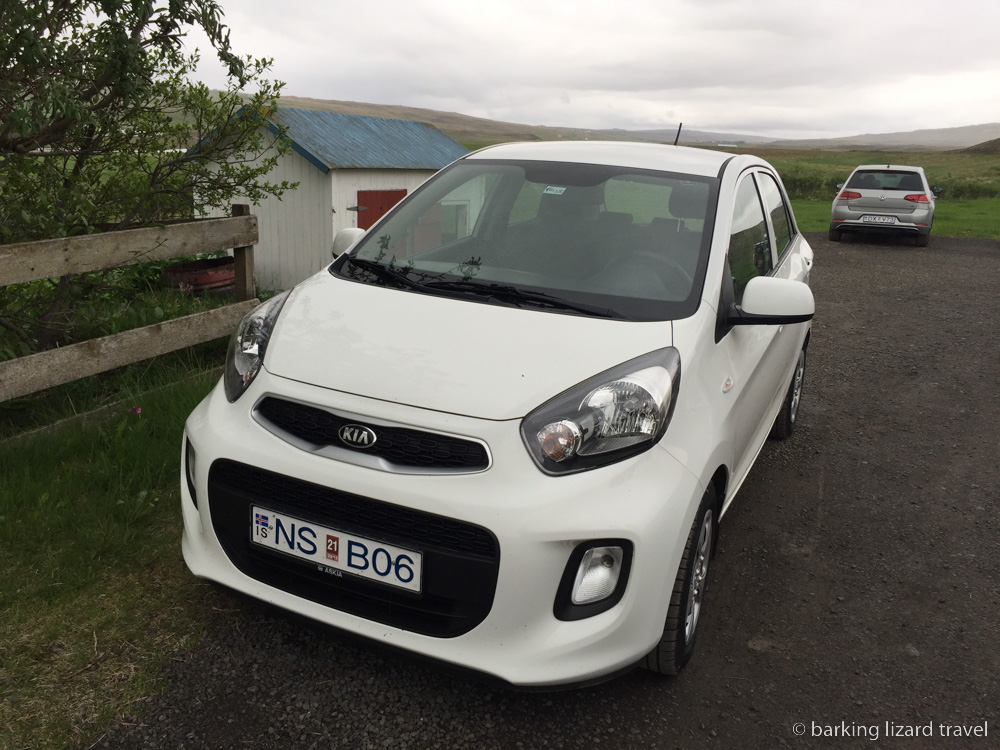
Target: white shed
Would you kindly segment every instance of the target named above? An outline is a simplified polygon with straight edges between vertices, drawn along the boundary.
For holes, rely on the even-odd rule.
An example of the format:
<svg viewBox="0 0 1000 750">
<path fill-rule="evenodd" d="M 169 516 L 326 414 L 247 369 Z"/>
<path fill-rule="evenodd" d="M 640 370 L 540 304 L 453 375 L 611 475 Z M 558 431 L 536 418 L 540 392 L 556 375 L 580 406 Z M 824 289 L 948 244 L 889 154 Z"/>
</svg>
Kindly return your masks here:
<svg viewBox="0 0 1000 750">
<path fill-rule="evenodd" d="M 330 263 L 333 238 L 339 229 L 350 227 L 368 228 L 392 206 L 437 171 L 469 151 L 430 125 L 416 122 L 300 109 L 280 108 L 270 116 L 269 128 L 276 131 L 275 121 L 285 126 L 293 147 L 266 177 L 273 182 L 299 182 L 297 190 L 287 191 L 281 199 L 267 198 L 251 210 L 259 218 L 259 241 L 254 250 L 256 277 L 260 289 L 287 289 Z"/>
</svg>

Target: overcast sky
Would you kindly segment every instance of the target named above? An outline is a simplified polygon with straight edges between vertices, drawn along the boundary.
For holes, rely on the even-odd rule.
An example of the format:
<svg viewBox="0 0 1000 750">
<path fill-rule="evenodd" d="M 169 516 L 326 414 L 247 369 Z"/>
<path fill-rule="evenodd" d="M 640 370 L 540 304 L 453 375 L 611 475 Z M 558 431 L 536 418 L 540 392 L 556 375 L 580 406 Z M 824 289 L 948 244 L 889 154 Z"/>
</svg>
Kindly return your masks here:
<svg viewBox="0 0 1000 750">
<path fill-rule="evenodd" d="M 1000 2 L 996 0 L 645 0 L 351 0 L 221 0 L 236 51 L 275 59 L 271 77 L 286 82 L 286 95 L 424 107 L 518 123 L 591 128 L 674 128 L 683 120 L 685 128 L 793 138 L 839 136 L 1000 122 Z M 220 66 L 209 63 L 207 45 L 192 33 L 188 43 L 204 52 L 199 77 L 214 88 L 224 83 Z"/>
</svg>

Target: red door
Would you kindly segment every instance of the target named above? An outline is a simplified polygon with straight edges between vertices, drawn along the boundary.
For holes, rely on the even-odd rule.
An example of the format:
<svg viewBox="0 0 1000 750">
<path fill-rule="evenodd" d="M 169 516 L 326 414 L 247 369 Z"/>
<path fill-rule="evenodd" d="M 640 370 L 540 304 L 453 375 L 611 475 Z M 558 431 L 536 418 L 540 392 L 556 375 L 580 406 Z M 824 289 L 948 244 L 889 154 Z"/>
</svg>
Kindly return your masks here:
<svg viewBox="0 0 1000 750">
<path fill-rule="evenodd" d="M 406 189 L 400 190 L 380 190 L 358 191 L 357 195 L 358 215 L 358 227 L 362 229 L 368 229 L 407 194 Z"/>
</svg>

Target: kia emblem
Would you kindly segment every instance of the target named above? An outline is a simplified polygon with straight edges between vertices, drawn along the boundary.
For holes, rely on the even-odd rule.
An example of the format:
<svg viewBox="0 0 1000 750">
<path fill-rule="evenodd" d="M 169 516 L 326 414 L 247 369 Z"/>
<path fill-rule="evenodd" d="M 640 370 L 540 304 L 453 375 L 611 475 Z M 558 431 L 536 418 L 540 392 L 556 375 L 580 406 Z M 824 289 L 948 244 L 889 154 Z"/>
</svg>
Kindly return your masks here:
<svg viewBox="0 0 1000 750">
<path fill-rule="evenodd" d="M 342 443 L 350 447 L 364 449 L 372 447 L 376 441 L 377 437 L 374 431 L 366 427 L 355 424 L 348 424 L 341 427 L 338 432 L 338 436 Z"/>
</svg>

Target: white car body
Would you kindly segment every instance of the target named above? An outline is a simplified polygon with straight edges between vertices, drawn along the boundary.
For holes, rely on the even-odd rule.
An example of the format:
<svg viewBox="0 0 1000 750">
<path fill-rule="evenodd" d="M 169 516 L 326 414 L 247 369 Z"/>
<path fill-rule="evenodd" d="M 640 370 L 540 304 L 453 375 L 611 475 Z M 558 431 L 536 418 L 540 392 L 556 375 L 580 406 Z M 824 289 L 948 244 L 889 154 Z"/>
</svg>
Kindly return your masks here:
<svg viewBox="0 0 1000 750">
<path fill-rule="evenodd" d="M 757 174 L 778 176 L 760 159 L 676 147 L 613 143 L 515 144 L 482 150 L 460 160 L 544 161 L 610 165 L 688 174 L 716 180 L 717 210 L 701 292 L 692 314 L 677 320 L 630 321 L 430 295 L 319 273 L 292 289 L 274 325 L 261 369 L 233 403 L 221 383 L 194 411 L 186 424 L 182 489 L 184 559 L 193 573 L 339 629 L 521 685 L 564 685 L 598 680 L 635 665 L 660 643 L 681 558 L 707 488 L 717 491 L 716 521 L 731 504 L 786 401 L 808 338 L 809 322 L 733 326 L 717 339 L 737 185 Z M 360 505 L 359 513 L 402 513 L 381 535 L 364 515 L 362 537 L 420 553 L 420 538 L 406 538 L 407 528 L 420 529 L 440 518 L 453 520 L 485 531 L 496 542 L 495 591 L 476 583 L 480 621 L 441 636 L 426 633 L 418 610 L 439 577 L 460 588 L 486 564 L 423 559 L 421 592 L 387 593 L 391 603 L 377 602 L 388 585 L 321 570 L 322 564 L 274 557 L 283 568 L 260 575 L 232 555 L 253 554 L 250 510 L 306 486 L 319 488 L 316 503 L 332 502 L 323 487 Z M 634 358 L 670 347 L 679 353 L 681 372 L 673 413 L 661 438 L 636 455 L 587 470 L 555 476 L 540 469 L 522 437 L 522 423 L 533 410 L 569 388 Z M 299 441 L 276 429 L 257 409 L 270 396 L 379 429 L 390 426 L 463 439 L 484 446 L 489 466 L 475 471 L 400 470 L 359 450 Z M 628 551 L 612 607 L 574 619 L 558 618 L 554 604 L 573 551 L 595 540 L 622 540 Z M 771 241 L 769 280 L 747 286 L 743 312 L 799 316 L 813 301 L 804 285 L 769 283 L 771 278 L 807 283 L 813 255 L 786 208 L 791 238 L 780 249 Z M 227 520 L 209 485 L 209 473 L 221 469 L 235 488 L 231 507 L 243 518 Z M 336 588 L 349 580 L 353 605 L 339 607 Z M 318 579 L 296 590 L 285 569 Z M 281 512 L 309 523 L 311 512 L 286 505 Z M 414 607 L 413 621 L 393 622 L 398 607 Z M 376 237 L 400 206 L 367 233 Z M 292 483 L 268 484 L 272 475 L 293 479 Z M 769 236 L 775 238 L 774 216 L 767 212 Z"/>
</svg>

